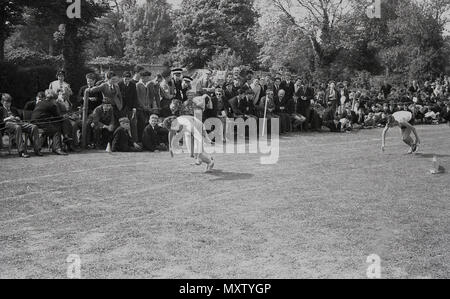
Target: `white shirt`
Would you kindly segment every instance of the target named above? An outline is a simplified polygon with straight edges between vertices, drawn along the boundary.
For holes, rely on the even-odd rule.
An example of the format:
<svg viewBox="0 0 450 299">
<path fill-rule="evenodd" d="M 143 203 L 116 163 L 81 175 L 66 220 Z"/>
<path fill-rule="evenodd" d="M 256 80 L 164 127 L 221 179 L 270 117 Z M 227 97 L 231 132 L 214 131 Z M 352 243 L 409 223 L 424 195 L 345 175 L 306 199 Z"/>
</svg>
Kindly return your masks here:
<svg viewBox="0 0 450 299">
<path fill-rule="evenodd" d="M 395 120 L 399 123 L 407 123 L 412 120 L 413 115 L 412 114 L 411 112 L 407 111 L 399 111 L 395 113 L 394 112 L 393 116 Z"/>
</svg>

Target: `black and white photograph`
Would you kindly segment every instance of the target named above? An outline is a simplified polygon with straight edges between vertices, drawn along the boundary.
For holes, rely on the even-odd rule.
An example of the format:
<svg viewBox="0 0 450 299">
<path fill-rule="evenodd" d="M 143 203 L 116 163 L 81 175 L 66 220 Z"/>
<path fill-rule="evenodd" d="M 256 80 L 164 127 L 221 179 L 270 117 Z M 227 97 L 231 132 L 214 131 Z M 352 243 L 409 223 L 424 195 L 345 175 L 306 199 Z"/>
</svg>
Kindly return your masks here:
<svg viewBox="0 0 450 299">
<path fill-rule="evenodd" d="M 111 279 L 172 281 L 165 291 L 182 296 L 276 295 L 282 289 L 274 282 L 310 279 L 332 280 L 440 280 L 450 278 L 450 33 L 450 0 L 0 0 L 0 280 L 18 279 L 97 280 Z"/>
</svg>

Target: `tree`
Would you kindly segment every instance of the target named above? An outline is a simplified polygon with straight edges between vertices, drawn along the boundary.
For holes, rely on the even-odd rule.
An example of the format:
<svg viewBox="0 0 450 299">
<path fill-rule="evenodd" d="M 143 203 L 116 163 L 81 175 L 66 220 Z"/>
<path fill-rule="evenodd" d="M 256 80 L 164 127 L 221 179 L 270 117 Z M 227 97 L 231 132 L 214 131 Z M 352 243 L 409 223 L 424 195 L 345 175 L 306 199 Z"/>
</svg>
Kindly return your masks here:
<svg viewBox="0 0 450 299">
<path fill-rule="evenodd" d="M 217 52 L 207 64 L 208 68 L 215 70 L 223 71 L 227 71 L 231 70 L 235 67 L 238 67 L 243 65 L 244 64 L 242 58 L 235 53 L 237 52 L 235 52 L 230 49 L 227 49 L 221 52 Z"/>
<path fill-rule="evenodd" d="M 13 31 L 14 26 L 23 23 L 23 15 L 22 17 L 24 6 L 25 0 L 0 0 L 0 62 L 3 62 L 4 58 L 4 51 L 5 43 L 6 39 L 10 36 Z"/>
<path fill-rule="evenodd" d="M 314 71 L 312 60 L 314 55 L 307 37 L 283 15 L 277 16 L 277 18 L 270 20 L 261 26 L 261 30 L 258 34 L 258 41 L 263 45 L 260 52 L 259 59 L 261 66 L 267 70 L 272 70 L 287 69 L 293 72 L 302 73 Z"/>
<path fill-rule="evenodd" d="M 68 5 L 65 1 L 55 0 L 48 0 L 41 2 L 27 0 L 26 5 L 35 9 L 36 18 L 43 22 L 56 22 L 60 24 L 59 29 L 55 34 L 55 38 L 61 41 L 62 45 L 62 53 L 64 61 L 64 68 L 67 73 L 68 81 L 72 84 L 75 89 L 79 88 L 82 84 L 84 72 L 83 68 L 84 64 L 84 46 L 90 38 L 89 32 L 89 28 L 95 21 L 109 10 L 109 6 L 106 1 L 86 0 L 81 2 L 81 9 L 82 13 L 80 18 L 69 19 L 66 13 Z"/>
<path fill-rule="evenodd" d="M 88 58 L 102 57 L 113 57 L 120 58 L 124 57 L 125 53 L 126 40 L 124 34 L 126 30 L 125 19 L 125 15 L 137 5 L 137 0 L 109 0 L 110 10 L 103 17 L 99 18 L 90 31 L 93 37 L 88 43 L 86 47 Z"/>
<path fill-rule="evenodd" d="M 406 74 L 415 79 L 428 76 L 442 72 L 447 64 L 444 46 L 443 31 L 448 21 L 445 16 L 448 11 L 450 0 L 428 0 L 424 1 L 392 0 L 382 0 L 381 19 L 370 19 L 365 17 L 364 13 L 365 7 L 355 1 L 353 16 L 349 19 L 344 39 L 345 48 L 363 50 L 366 60 L 362 62 L 367 66 L 379 65 L 385 69 L 385 74 L 389 75 L 393 73 Z"/>
<path fill-rule="evenodd" d="M 172 21 L 170 13 L 171 7 L 166 0 L 148 0 L 141 6 L 136 6 L 127 11 L 125 19 L 126 32 L 124 34 L 126 41 L 125 52 L 126 56 L 140 62 L 152 62 L 160 55 L 168 53 L 175 44 L 175 32 L 173 29 Z"/>
<path fill-rule="evenodd" d="M 220 1 L 212 0 L 182 0 L 181 9 L 177 11 L 174 24 L 177 34 L 177 46 L 173 52 L 175 59 L 181 64 L 189 67 L 200 68 L 204 66 L 217 53 L 230 49 L 243 59 L 246 64 L 253 63 L 258 52 L 258 48 L 254 40 L 253 32 L 257 22 L 258 15 L 253 6 L 254 0 L 224 0 Z"/>
<path fill-rule="evenodd" d="M 332 63 L 339 52 L 340 48 L 337 36 L 337 27 L 343 22 L 350 11 L 347 1 L 341 0 L 271 0 L 274 6 L 282 13 L 286 16 L 288 20 L 308 37 L 315 54 L 318 67 L 325 67 Z"/>
</svg>

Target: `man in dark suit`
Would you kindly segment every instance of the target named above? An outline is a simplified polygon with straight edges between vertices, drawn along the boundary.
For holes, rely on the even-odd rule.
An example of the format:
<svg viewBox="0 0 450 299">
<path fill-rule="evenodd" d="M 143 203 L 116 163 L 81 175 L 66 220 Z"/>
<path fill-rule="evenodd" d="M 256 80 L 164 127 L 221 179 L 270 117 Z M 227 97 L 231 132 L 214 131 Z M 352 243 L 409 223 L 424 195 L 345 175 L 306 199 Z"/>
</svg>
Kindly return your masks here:
<svg viewBox="0 0 450 299">
<path fill-rule="evenodd" d="M 273 88 L 274 95 L 274 99 L 277 99 L 279 94 L 279 91 L 282 89 L 281 86 L 282 81 L 280 77 L 276 77 L 278 78 L 275 78 Z"/>
<path fill-rule="evenodd" d="M 274 99 L 275 107 L 275 114 L 279 116 L 280 120 L 280 133 L 287 133 L 291 132 L 292 127 L 291 124 L 291 119 L 289 114 L 288 113 L 288 100 L 283 89 L 280 89 L 278 93 L 278 97 Z"/>
<path fill-rule="evenodd" d="M 52 137 L 53 141 L 52 149 L 55 154 L 63 156 L 68 155 L 62 151 L 61 146 L 62 123 L 63 119 L 60 114 L 57 106 L 54 101 L 57 99 L 58 95 L 50 89 L 45 92 L 46 99 L 37 103 L 35 108 L 31 116 L 31 122 L 37 125 L 39 129 L 43 129 L 45 136 Z"/>
<path fill-rule="evenodd" d="M 142 139 L 144 151 L 145 150 L 152 152 L 159 151 L 168 151 L 168 137 L 169 131 L 166 129 L 158 125 L 159 117 L 153 113 L 150 118 L 148 126 L 144 130 Z"/>
<path fill-rule="evenodd" d="M 286 80 L 282 82 L 281 87 L 281 89 L 285 90 L 285 95 L 288 100 L 292 99 L 294 95 L 295 89 L 293 80 L 292 75 L 290 75 L 290 74 L 286 76 Z"/>
<path fill-rule="evenodd" d="M 294 89 L 294 97 L 298 98 L 299 103 L 298 108 L 299 108 L 298 113 L 305 117 L 306 119 L 305 125 L 306 123 L 306 125 L 304 129 L 307 130 L 309 129 L 311 110 L 311 101 L 314 99 L 315 93 L 311 86 L 305 84 L 305 82 L 300 79 L 297 79 Z"/>
<path fill-rule="evenodd" d="M 120 117 L 127 117 L 131 120 L 133 109 L 137 109 L 138 106 L 137 101 L 137 92 L 136 83 L 132 82 L 132 77 L 130 72 L 124 72 L 123 76 L 123 80 L 119 82 L 118 86 L 122 95 L 123 103 L 123 108 L 121 114 L 120 112 Z"/>
<path fill-rule="evenodd" d="M 1 96 L 0 119 L 0 128 L 4 128 L 12 135 L 14 135 L 18 151 L 21 158 L 28 158 L 26 142 L 25 144 L 22 137 L 22 133 L 26 133 L 30 134 L 31 139 L 33 143 L 33 147 L 36 155 L 39 156 L 43 156 L 40 152 L 40 142 L 39 138 L 38 127 L 29 123 L 22 122 L 18 110 L 11 106 L 12 102 L 12 97 L 8 94 L 4 94 Z M 1 133 L 0 136 L 1 139 Z"/>
<path fill-rule="evenodd" d="M 239 109 L 242 107 L 241 102 L 244 101 L 246 91 L 244 89 L 240 88 L 238 91 L 238 95 L 229 100 L 229 105 L 231 106 L 232 114 L 233 112 L 233 117 L 237 118 L 239 117 L 243 117 L 245 113 Z"/>
</svg>

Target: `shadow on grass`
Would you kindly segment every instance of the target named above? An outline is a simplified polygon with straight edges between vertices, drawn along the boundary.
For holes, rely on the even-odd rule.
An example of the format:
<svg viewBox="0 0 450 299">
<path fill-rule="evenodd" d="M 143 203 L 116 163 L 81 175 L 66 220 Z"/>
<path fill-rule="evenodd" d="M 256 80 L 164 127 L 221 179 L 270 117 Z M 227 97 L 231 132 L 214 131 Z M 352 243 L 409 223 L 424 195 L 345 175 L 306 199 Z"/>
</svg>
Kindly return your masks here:
<svg viewBox="0 0 450 299">
<path fill-rule="evenodd" d="M 446 158 L 450 157 L 450 155 L 445 155 L 429 153 L 416 153 L 416 157 L 423 158 L 427 158 L 431 159 L 435 157 L 440 158 Z"/>
<path fill-rule="evenodd" d="M 247 180 L 253 178 L 254 176 L 253 174 L 245 173 L 227 172 L 220 170 L 214 170 L 211 172 L 206 174 L 213 177 L 217 177 L 214 179 L 209 180 L 211 181 L 228 181 Z"/>
</svg>

